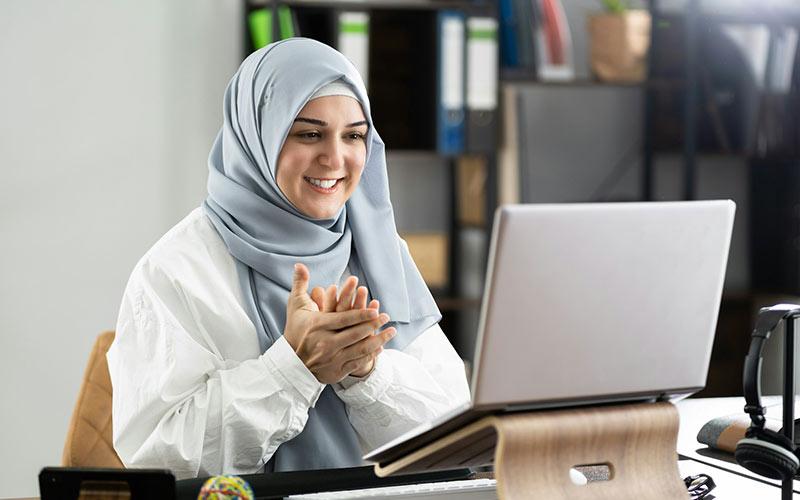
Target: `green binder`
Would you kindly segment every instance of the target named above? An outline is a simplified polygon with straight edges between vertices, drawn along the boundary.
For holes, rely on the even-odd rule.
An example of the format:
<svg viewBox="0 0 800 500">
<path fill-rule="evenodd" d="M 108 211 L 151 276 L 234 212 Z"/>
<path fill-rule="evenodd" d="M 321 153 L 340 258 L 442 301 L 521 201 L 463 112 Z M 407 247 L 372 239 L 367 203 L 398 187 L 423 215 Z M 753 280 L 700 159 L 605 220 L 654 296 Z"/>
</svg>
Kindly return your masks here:
<svg viewBox="0 0 800 500">
<path fill-rule="evenodd" d="M 273 13 L 272 8 L 266 7 L 254 10 L 248 15 L 248 22 L 253 45 L 256 50 L 261 48 L 274 41 L 273 32 Z M 296 30 L 292 10 L 286 5 L 278 7 L 278 20 L 280 35 L 279 40 L 296 36 Z"/>
</svg>

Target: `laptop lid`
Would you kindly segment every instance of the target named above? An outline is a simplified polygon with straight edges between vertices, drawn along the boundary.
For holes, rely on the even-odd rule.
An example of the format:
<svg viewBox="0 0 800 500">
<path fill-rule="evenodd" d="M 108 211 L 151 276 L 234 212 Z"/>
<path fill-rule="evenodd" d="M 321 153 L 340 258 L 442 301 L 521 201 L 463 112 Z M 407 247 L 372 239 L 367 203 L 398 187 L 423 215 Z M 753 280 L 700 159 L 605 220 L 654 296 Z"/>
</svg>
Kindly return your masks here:
<svg viewBox="0 0 800 500">
<path fill-rule="evenodd" d="M 480 320 L 471 388 L 474 407 L 498 409 L 626 400 L 696 392 L 705 385 L 721 297 L 736 204 L 726 201 L 587 204 L 504 205 L 496 211 Z"/>
</svg>

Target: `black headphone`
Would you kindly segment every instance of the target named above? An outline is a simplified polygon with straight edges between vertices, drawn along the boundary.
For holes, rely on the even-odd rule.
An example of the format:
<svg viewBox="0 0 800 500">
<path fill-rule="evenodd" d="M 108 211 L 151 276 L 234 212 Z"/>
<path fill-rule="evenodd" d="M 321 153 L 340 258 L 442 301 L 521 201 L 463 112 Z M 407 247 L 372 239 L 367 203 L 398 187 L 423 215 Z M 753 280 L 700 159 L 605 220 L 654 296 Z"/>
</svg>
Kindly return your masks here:
<svg viewBox="0 0 800 500">
<path fill-rule="evenodd" d="M 740 465 L 757 474 L 774 479 L 788 479 L 793 477 L 800 468 L 800 452 L 791 440 L 782 434 L 765 428 L 765 410 L 760 401 L 760 385 L 763 347 L 772 332 L 781 321 L 800 317 L 800 305 L 788 304 L 780 304 L 760 309 L 752 336 L 751 343 L 745 361 L 743 375 L 744 394 L 746 403 L 744 411 L 750 415 L 751 423 L 743 439 L 738 442 L 735 451 L 735 458 Z M 786 373 L 783 377 L 794 377 L 794 373 Z"/>
</svg>

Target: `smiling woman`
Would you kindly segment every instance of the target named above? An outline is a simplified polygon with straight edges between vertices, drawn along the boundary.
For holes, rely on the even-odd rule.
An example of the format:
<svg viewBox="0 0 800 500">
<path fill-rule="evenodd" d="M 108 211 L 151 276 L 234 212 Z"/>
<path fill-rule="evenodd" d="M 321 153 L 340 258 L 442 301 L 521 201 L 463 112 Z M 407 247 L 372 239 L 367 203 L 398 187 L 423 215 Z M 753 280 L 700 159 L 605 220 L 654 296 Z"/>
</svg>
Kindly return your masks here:
<svg viewBox="0 0 800 500">
<path fill-rule="evenodd" d="M 359 74 L 345 57 L 320 42 L 299 38 L 274 43 L 249 55 L 229 83 L 224 98 L 224 122 L 209 155 L 208 196 L 204 203 L 158 241 L 133 270 L 120 309 L 116 337 L 107 357 L 113 386 L 113 446 L 126 466 L 170 468 L 180 478 L 214 474 L 330 468 L 362 465 L 362 454 L 470 399 L 462 362 L 439 327 L 440 314 L 403 241 L 397 235 L 389 196 L 384 145 L 372 122 L 369 100 Z"/>
</svg>

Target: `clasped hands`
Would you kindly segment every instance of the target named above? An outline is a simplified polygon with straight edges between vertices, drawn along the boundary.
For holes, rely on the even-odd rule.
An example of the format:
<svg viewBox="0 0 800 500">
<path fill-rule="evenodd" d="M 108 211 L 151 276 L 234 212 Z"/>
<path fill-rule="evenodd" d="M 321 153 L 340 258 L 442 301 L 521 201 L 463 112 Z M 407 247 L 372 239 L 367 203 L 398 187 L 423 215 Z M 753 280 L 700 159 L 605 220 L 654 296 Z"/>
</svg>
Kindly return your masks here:
<svg viewBox="0 0 800 500">
<path fill-rule="evenodd" d="M 332 285 L 326 289 L 317 286 L 308 293 L 310 273 L 306 266 L 298 263 L 294 266 L 293 284 L 287 304 L 287 314 L 284 337 L 300 359 L 321 384 L 335 384 L 349 375 L 360 377 L 368 375 L 374 366 L 375 358 L 382 352 L 384 344 L 396 335 L 395 327 L 389 327 L 375 334 L 377 330 L 389 321 L 389 315 L 379 312 L 379 301 L 373 300 L 367 305 L 367 288 L 357 286 L 357 278 L 351 276 L 346 280 L 337 298 L 337 287 Z"/>
</svg>

